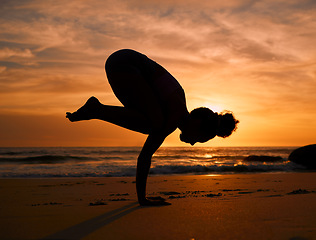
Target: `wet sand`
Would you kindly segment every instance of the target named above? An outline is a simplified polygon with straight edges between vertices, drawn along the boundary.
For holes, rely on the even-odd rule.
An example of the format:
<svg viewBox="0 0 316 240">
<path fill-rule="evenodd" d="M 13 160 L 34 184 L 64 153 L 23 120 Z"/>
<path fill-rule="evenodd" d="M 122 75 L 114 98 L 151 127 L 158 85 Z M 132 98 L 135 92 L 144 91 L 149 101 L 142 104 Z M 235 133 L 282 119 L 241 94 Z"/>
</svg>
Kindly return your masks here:
<svg viewBox="0 0 316 240">
<path fill-rule="evenodd" d="M 316 173 L 272 173 L 267 174 L 259 174 L 180 176 L 151 176 L 148 181 L 148 196 L 163 196 L 172 205 L 159 207 L 141 207 L 137 204 L 135 190 L 135 179 L 131 177 L 111 178 L 60 178 L 38 179 L 0 179 L 0 239 L 151 239 L 186 239 L 190 240 L 215 239 L 316 239 Z"/>
</svg>

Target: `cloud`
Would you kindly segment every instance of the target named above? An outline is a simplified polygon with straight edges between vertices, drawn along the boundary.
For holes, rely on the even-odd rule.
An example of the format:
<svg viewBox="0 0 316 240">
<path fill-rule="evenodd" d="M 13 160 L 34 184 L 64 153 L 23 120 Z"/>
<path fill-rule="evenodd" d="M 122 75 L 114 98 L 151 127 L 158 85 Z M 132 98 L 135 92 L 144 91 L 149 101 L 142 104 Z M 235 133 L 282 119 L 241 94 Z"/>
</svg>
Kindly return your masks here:
<svg viewBox="0 0 316 240">
<path fill-rule="evenodd" d="M 5 47 L 7 48 L 4 48 L 0 49 L 0 57 L 1 59 L 5 58 L 16 57 L 30 58 L 34 57 L 30 49 L 12 49 Z"/>
<path fill-rule="evenodd" d="M 99 0 L 81 1 L 37 0 L 19 1 L 1 1 L 0 14 L 0 111 L 22 112 L 51 111 L 55 113 L 63 108 L 75 108 L 83 100 L 93 94 L 100 94 L 106 103 L 113 104 L 115 100 L 104 74 L 104 61 L 112 52 L 121 48 L 133 48 L 144 53 L 168 69 L 185 86 L 189 107 L 210 102 L 241 113 L 242 117 L 263 116 L 268 112 L 273 116 L 278 116 L 281 112 L 285 113 L 288 119 L 297 117 L 292 111 L 291 106 L 308 111 L 314 107 L 315 97 L 315 73 L 316 51 L 314 46 L 316 37 L 315 8 L 315 0 L 295 1 L 274 1 L 234 0 L 230 1 L 162 0 L 151 0 L 147 1 L 133 0 L 103 1 Z"/>
<path fill-rule="evenodd" d="M 3 73 L 7 68 L 4 66 L 0 66 L 0 73 Z"/>
<path fill-rule="evenodd" d="M 304 34 L 311 34 L 311 21 L 306 18 L 311 13 L 303 8 L 300 14 L 294 14 L 298 4 L 275 4 L 266 1 L 259 3 L 252 1 L 230 1 L 226 4 L 221 1 L 215 1 L 211 3 L 205 3 L 189 1 L 184 2 L 174 1 L 149 1 L 145 3 L 137 1 L 117 1 L 115 5 L 105 1 L 89 1 L 66 2 L 54 1 L 54 4 L 49 2 L 32 1 L 25 4 L 13 5 L 10 15 L 19 16 L 15 21 L 8 20 L 2 27 L 4 33 L 10 32 L 17 39 L 23 39 L 24 43 L 36 45 L 35 51 L 40 52 L 52 48 L 58 48 L 64 51 L 81 53 L 83 58 L 87 56 L 100 56 L 100 50 L 109 51 L 124 47 L 133 47 L 159 57 L 161 52 L 173 56 L 179 55 L 178 59 L 182 59 L 205 61 L 205 52 L 216 52 L 222 59 L 237 58 L 244 58 L 250 60 L 270 60 L 276 57 L 283 59 L 293 55 L 297 55 L 302 49 L 297 47 L 297 42 L 291 42 L 293 32 L 298 30 L 298 23 L 304 24 L 308 29 L 300 30 L 301 36 L 294 39 L 305 41 Z M 308 51 L 304 50 L 301 55 Z"/>
</svg>

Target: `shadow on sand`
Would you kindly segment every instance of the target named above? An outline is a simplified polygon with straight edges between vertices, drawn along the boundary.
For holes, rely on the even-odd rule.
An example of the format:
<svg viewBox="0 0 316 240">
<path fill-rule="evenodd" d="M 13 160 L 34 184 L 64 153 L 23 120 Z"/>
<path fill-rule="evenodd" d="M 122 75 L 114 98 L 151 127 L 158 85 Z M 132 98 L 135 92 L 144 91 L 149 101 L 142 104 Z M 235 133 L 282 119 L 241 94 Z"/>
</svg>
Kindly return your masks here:
<svg viewBox="0 0 316 240">
<path fill-rule="evenodd" d="M 78 224 L 43 238 L 42 237 L 43 240 L 60 239 L 80 239 L 86 236 L 100 228 L 107 225 L 120 218 L 136 210 L 137 209 L 141 208 L 136 201 L 133 203 L 129 204 L 120 208 L 106 213 Z"/>
</svg>

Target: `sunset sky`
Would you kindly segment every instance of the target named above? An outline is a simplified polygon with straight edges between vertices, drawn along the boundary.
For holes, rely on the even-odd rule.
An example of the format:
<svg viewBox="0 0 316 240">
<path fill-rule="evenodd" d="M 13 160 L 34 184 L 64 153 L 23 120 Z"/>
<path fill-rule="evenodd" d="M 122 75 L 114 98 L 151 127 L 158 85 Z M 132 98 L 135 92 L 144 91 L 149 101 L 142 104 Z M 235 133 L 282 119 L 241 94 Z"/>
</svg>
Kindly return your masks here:
<svg viewBox="0 0 316 240">
<path fill-rule="evenodd" d="M 142 146 L 146 136 L 126 130 L 108 123 L 95 120 L 70 124 L 65 117 L 65 112 L 74 111 L 93 95 L 99 98 L 102 103 L 112 105 L 120 104 L 111 91 L 104 72 L 104 62 L 111 53 L 119 49 L 128 48 L 140 51 L 166 68 L 181 84 L 185 90 L 189 110 L 203 105 L 216 111 L 231 110 L 240 121 L 238 129 L 232 136 L 226 139 L 218 138 L 196 146 L 298 146 L 316 143 L 316 0 L 265 0 L 261 1 L 245 0 L 212 1 L 186 0 L 104 0 L 74 1 L 55 0 L 21 1 L 9 0 L 0 2 L 0 146 Z M 178 140 L 178 130 L 165 140 L 164 146 L 188 146 Z"/>
</svg>

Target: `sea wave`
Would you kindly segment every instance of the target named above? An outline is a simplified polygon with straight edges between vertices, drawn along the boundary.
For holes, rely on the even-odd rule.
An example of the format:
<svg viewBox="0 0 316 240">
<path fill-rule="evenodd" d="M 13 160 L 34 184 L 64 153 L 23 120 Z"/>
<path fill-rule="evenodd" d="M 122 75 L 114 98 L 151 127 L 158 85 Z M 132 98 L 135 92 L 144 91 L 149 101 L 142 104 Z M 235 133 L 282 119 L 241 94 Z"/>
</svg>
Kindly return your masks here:
<svg viewBox="0 0 316 240">
<path fill-rule="evenodd" d="M 174 165 L 170 166 L 160 165 L 151 168 L 150 173 L 155 174 L 195 174 L 219 173 L 251 173 L 274 172 L 289 172 L 297 170 L 303 170 L 305 168 L 291 162 L 286 163 L 288 164 L 282 165 L 267 164 L 237 165 L 228 166 L 226 165 L 208 165 L 210 166 L 202 165 L 185 166 L 183 165 Z"/>
<path fill-rule="evenodd" d="M 0 165 L 1 163 L 10 164 L 20 163 L 27 164 L 58 164 L 62 163 L 79 162 L 92 162 L 106 160 L 121 160 L 125 159 L 126 161 L 126 158 L 112 156 L 110 157 L 98 157 L 98 158 L 78 156 L 70 156 L 64 155 L 66 156 L 60 155 L 41 155 L 39 156 L 28 157 L 12 158 L 0 158 Z"/>
<path fill-rule="evenodd" d="M 79 147 L 77 148 L 57 147 L 55 148 L 0 148 L 0 177 L 4 178 L 9 177 L 96 177 L 135 176 L 137 159 L 139 153 L 141 149 L 140 147 Z M 153 155 L 150 174 L 157 175 L 185 174 L 232 173 L 246 173 L 303 171 L 304 168 L 288 161 L 287 157 L 295 147 L 204 147 L 162 147 Z"/>
<path fill-rule="evenodd" d="M 83 157 L 72 156 L 48 155 L 41 155 L 39 156 L 28 157 L 12 158 L 0 158 L 0 163 L 17 163 L 34 164 L 38 164 L 42 163 L 43 164 L 47 164 L 62 163 L 70 161 L 80 161 L 91 160 L 91 158 Z"/>
<path fill-rule="evenodd" d="M 134 177 L 136 173 L 136 166 L 117 167 L 102 165 L 97 166 L 81 165 L 71 165 L 69 168 L 62 165 L 60 169 L 57 167 L 51 167 L 48 165 L 41 167 L 38 164 L 37 168 L 30 168 L 16 169 L 12 168 L 5 171 L 0 171 L 0 178 L 35 178 L 58 177 Z M 153 166 L 150 170 L 150 175 L 181 175 L 185 174 L 200 175 L 213 173 L 218 174 L 254 173 L 277 172 L 287 172 L 304 171 L 305 168 L 288 161 L 285 165 L 263 164 L 241 165 L 233 165 L 229 166 L 225 165 L 160 165 Z"/>
</svg>

